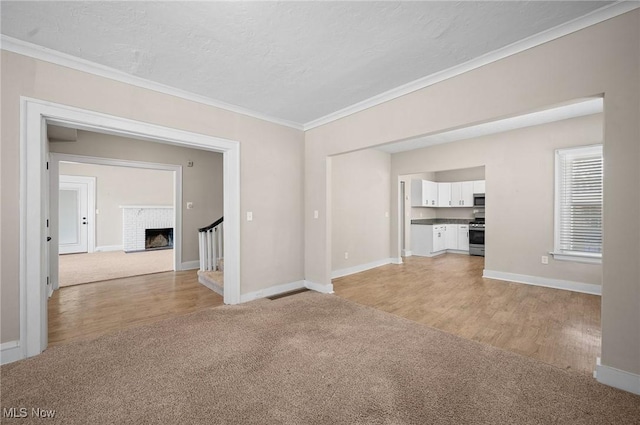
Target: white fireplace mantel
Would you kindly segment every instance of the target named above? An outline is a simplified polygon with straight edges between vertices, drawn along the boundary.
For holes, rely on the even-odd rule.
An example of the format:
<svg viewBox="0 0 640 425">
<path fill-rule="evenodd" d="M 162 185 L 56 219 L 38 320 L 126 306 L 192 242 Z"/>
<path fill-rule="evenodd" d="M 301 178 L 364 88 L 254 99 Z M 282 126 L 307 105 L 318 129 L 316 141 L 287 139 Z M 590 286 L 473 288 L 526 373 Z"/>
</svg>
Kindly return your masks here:
<svg viewBox="0 0 640 425">
<path fill-rule="evenodd" d="M 174 228 L 174 210 L 173 206 L 146 205 L 125 205 L 120 207 L 123 211 L 123 251 L 128 252 L 141 251 L 145 250 L 145 230 L 149 229 L 170 228 Z"/>
</svg>

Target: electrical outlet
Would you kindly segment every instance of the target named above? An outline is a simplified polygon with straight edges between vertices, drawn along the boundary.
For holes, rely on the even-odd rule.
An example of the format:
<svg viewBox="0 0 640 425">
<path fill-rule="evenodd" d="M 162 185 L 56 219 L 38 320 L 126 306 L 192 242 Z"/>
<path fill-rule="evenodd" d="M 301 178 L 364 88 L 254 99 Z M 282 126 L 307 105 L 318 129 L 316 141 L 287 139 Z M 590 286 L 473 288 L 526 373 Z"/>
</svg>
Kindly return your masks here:
<svg viewBox="0 0 640 425">
<path fill-rule="evenodd" d="M 344 258 L 347 259 L 349 258 L 349 256 L 348 252 L 345 252 L 344 254 Z"/>
<path fill-rule="evenodd" d="M 389 216 L 389 212 L 385 212 L 385 217 L 388 218 Z"/>
<path fill-rule="evenodd" d="M 313 217 L 314 215 L 314 219 L 318 219 L 319 218 L 319 214 L 318 210 L 314 210 Z"/>
<path fill-rule="evenodd" d="M 253 220 L 253 216 L 252 212 L 248 211 L 250 212 L 247 212 L 246 217 L 247 215 L 247 221 L 251 221 Z"/>
<path fill-rule="evenodd" d="M 193 202 L 187 202 L 187 209 L 193 209 L 194 207 Z"/>
<path fill-rule="evenodd" d="M 541 263 L 544 264 L 548 264 L 548 256 L 542 256 L 541 259 Z"/>
</svg>

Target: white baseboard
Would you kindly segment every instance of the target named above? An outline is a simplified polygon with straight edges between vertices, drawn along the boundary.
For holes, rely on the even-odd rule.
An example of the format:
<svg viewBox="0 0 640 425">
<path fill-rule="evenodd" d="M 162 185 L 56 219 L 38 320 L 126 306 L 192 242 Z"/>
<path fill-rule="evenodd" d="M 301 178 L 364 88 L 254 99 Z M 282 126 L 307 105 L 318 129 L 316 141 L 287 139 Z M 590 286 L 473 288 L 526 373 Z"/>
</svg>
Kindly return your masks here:
<svg viewBox="0 0 640 425">
<path fill-rule="evenodd" d="M 448 253 L 458 254 L 465 255 L 469 255 L 469 251 L 467 250 L 465 250 L 449 249 L 445 251 Z"/>
<path fill-rule="evenodd" d="M 300 289 L 305 287 L 305 281 L 303 280 L 288 283 L 274 286 L 260 290 L 244 294 L 242 294 L 240 298 L 240 302 L 242 303 L 276 295 L 295 290 Z"/>
<path fill-rule="evenodd" d="M 190 261 L 181 263 L 180 268 L 181 266 L 180 270 L 188 270 L 199 269 L 200 267 L 200 263 L 197 259 L 196 261 Z"/>
<path fill-rule="evenodd" d="M 628 372 L 604 365 L 600 364 L 600 358 L 598 358 L 595 373 L 594 371 L 594 376 L 600 383 L 626 391 L 630 392 L 634 394 L 640 395 L 640 375 Z"/>
<path fill-rule="evenodd" d="M 410 250 L 402 250 L 402 256 L 405 257 L 411 257 L 412 255 L 412 251 Z"/>
<path fill-rule="evenodd" d="M 393 264 L 400 265 L 398 264 L 403 264 L 403 262 L 402 257 L 398 257 L 396 258 L 390 258 L 390 263 Z"/>
<path fill-rule="evenodd" d="M 305 280 L 304 285 L 307 289 L 322 293 L 329 294 L 330 294 L 334 293 L 333 286 L 334 285 L 330 283 L 328 284 L 321 284 Z"/>
<path fill-rule="evenodd" d="M 119 251 L 123 251 L 123 246 L 121 245 L 111 245 L 109 246 L 96 246 L 94 250 L 94 252 L 100 252 Z"/>
<path fill-rule="evenodd" d="M 0 364 L 4 365 L 5 364 L 11 363 L 25 358 L 22 349 L 21 349 L 19 341 L 10 341 L 0 344 Z"/>
<path fill-rule="evenodd" d="M 601 291 L 602 289 L 600 285 L 591 284 L 564 280 L 547 278 L 527 275 L 504 272 L 489 270 L 483 270 L 483 277 L 493 279 L 527 284 L 532 285 L 572 291 L 596 295 L 601 295 Z"/>
<path fill-rule="evenodd" d="M 331 277 L 333 279 L 357 273 L 392 263 L 396 260 L 395 259 L 389 258 L 379 260 L 347 268 L 336 270 L 332 272 Z M 401 258 L 400 263 L 401 265 Z"/>
<path fill-rule="evenodd" d="M 425 257 L 430 258 L 435 257 L 446 254 L 446 251 L 438 251 L 438 252 L 427 254 L 412 254 L 412 256 Z"/>
</svg>

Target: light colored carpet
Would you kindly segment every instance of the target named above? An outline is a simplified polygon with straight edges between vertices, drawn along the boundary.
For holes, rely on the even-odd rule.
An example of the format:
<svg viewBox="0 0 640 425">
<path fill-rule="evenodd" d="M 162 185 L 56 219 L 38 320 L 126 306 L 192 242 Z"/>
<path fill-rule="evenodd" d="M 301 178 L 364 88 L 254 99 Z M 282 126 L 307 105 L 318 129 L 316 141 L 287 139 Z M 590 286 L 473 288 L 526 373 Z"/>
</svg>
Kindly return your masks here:
<svg viewBox="0 0 640 425">
<path fill-rule="evenodd" d="M 223 306 L 86 341 L 50 348 L 40 356 L 0 367 L 3 408 L 18 407 L 56 409 L 56 417 L 46 423 L 90 424 L 469 424 L 640 424 L 640 397 L 599 384 L 593 378 L 573 373 L 509 352 L 461 338 L 333 296 L 310 291 L 272 301 L 261 300 L 237 306 Z M 42 423 L 42 419 L 28 418 L 14 423 Z"/>
<path fill-rule="evenodd" d="M 198 278 L 199 282 L 206 286 L 210 289 L 221 295 L 224 295 L 224 271 L 204 271 L 198 270 Z"/>
<path fill-rule="evenodd" d="M 61 287 L 106 280 L 173 270 L 173 249 L 126 253 L 121 251 L 86 253 L 80 254 L 68 254 L 59 256 L 59 281 Z"/>
</svg>

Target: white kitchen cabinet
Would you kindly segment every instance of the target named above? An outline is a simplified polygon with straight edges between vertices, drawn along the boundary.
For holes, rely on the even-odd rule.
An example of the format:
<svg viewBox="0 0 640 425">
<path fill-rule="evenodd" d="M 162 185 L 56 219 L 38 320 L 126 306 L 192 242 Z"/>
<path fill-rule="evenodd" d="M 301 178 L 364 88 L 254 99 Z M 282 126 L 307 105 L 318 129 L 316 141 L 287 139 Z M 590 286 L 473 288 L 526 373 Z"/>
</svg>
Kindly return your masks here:
<svg viewBox="0 0 640 425">
<path fill-rule="evenodd" d="M 485 187 L 485 180 L 476 180 L 478 181 L 473 181 L 473 193 L 485 193 L 486 188 Z"/>
<path fill-rule="evenodd" d="M 432 182 L 427 180 L 415 179 L 411 181 L 411 207 L 473 207 L 473 193 L 485 193 L 485 180 L 457 182 L 452 183 L 448 182 Z"/>
<path fill-rule="evenodd" d="M 462 182 L 461 194 L 460 199 L 460 206 L 465 207 L 473 207 L 473 202 L 474 186 L 474 182 L 470 181 Z M 484 184 L 480 187 L 484 190 Z M 485 192 L 480 192 L 483 193 Z"/>
<path fill-rule="evenodd" d="M 465 251 L 469 250 L 468 234 L 469 226 L 467 225 L 449 224 L 425 225 L 411 224 L 411 247 L 412 255 L 421 256 L 433 256 L 448 250 Z"/>
<path fill-rule="evenodd" d="M 458 225 L 457 234 L 457 245 L 458 243 L 457 249 L 461 251 L 469 251 L 469 225 Z"/>
<path fill-rule="evenodd" d="M 438 188 L 437 183 L 426 180 L 416 179 L 411 180 L 411 203 L 412 207 L 436 207 L 438 200 Z"/>
<path fill-rule="evenodd" d="M 430 256 L 433 252 L 433 244 L 434 240 L 433 235 L 433 225 L 421 225 L 411 224 L 411 247 L 412 255 L 421 256 Z"/>
<path fill-rule="evenodd" d="M 446 230 L 446 225 L 433 225 L 433 253 L 446 250 L 445 234 Z"/>
<path fill-rule="evenodd" d="M 462 186 L 462 182 L 452 182 L 454 183 L 450 183 L 451 187 L 451 206 L 453 207 L 457 207 L 461 206 Z"/>
<path fill-rule="evenodd" d="M 450 250 L 458 250 L 458 224 L 446 224 L 444 233 L 445 237 L 445 249 Z"/>
<path fill-rule="evenodd" d="M 474 181 L 466 181 L 464 182 L 457 182 L 451 183 L 451 207 L 473 207 Z"/>
<path fill-rule="evenodd" d="M 438 191 L 438 198 L 437 207 L 448 207 L 452 206 L 451 197 L 451 183 L 446 182 L 442 183 L 437 183 Z"/>
</svg>

